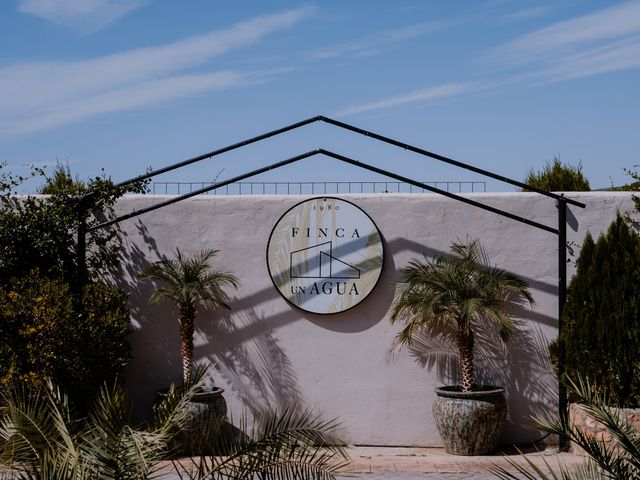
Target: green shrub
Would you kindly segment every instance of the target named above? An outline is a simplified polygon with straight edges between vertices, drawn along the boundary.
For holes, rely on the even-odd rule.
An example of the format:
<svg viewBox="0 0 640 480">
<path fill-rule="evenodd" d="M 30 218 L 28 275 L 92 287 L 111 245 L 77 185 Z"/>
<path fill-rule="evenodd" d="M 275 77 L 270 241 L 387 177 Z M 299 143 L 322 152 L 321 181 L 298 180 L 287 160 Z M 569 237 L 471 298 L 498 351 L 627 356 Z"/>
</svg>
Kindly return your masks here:
<svg viewBox="0 0 640 480">
<path fill-rule="evenodd" d="M 17 380 L 37 385 L 46 377 L 53 378 L 81 407 L 84 399 L 94 397 L 105 380 L 113 379 L 129 358 L 129 348 L 126 338 L 129 332 L 129 311 L 127 307 L 127 295 L 120 290 L 101 283 L 88 283 L 84 288 L 82 303 L 79 307 L 72 304 L 69 286 L 65 281 L 42 277 L 35 271 L 29 276 L 12 280 L 7 288 L 0 291 L 0 382 L 6 386 Z"/>
<path fill-rule="evenodd" d="M 567 164 L 563 164 L 559 158 L 555 157 L 553 162 L 546 162 L 545 166 L 541 171 L 529 170 L 524 181 L 528 185 L 548 191 L 590 191 L 590 185 L 583 173 L 581 163 L 577 167 Z M 522 190 L 527 192 L 527 189 Z"/>
<path fill-rule="evenodd" d="M 622 191 L 627 191 L 640 192 L 640 172 L 634 169 L 624 169 L 626 174 L 631 177 L 632 181 L 628 184 L 622 187 Z M 633 199 L 637 212 L 640 212 L 640 197 L 634 194 Z M 639 165 L 635 165 L 635 169 L 639 167 Z"/>
<path fill-rule="evenodd" d="M 99 224 L 113 215 L 113 208 L 118 198 L 127 193 L 139 193 L 145 191 L 146 183 L 138 182 L 126 187 L 117 187 L 107 178 L 101 175 L 86 182 L 71 180 L 69 171 L 60 165 L 54 174 L 41 189 L 49 193 L 48 197 L 27 196 L 17 197 L 14 192 L 25 178 L 14 177 L 4 169 L 5 165 L 0 163 L 0 284 L 6 286 L 10 279 L 25 276 L 32 270 L 37 268 L 43 276 L 60 279 L 72 284 L 78 270 L 76 248 L 76 236 L 80 217 L 89 227 Z M 103 277 L 118 265 L 120 248 L 118 228 L 112 227 L 91 232 L 86 238 L 88 275 L 95 279 Z M 80 208 L 77 196 L 92 193 Z M 43 171 L 35 171 L 31 176 L 45 176 Z"/>
<path fill-rule="evenodd" d="M 129 316 L 126 292 L 108 285 L 106 274 L 118 266 L 120 248 L 119 231 L 112 227 L 87 234 L 87 274 L 79 275 L 76 237 L 80 218 L 90 227 L 112 217 L 114 204 L 123 193 L 144 191 L 145 183 L 139 183 L 123 188 L 114 186 L 112 182 L 103 176 L 84 181 L 73 179 L 67 166 L 58 165 L 53 176 L 47 178 L 42 170 L 34 169 L 30 177 L 45 176 L 46 182 L 41 189 L 50 196 L 16 196 L 16 190 L 26 178 L 15 177 L 0 164 L 0 342 L 0 381 L 5 384 L 17 381 L 39 384 L 44 377 L 49 377 L 66 391 L 78 406 L 82 407 L 87 398 L 93 398 L 100 385 L 112 378 L 127 361 L 129 354 L 128 342 Z M 90 192 L 81 205 L 77 199 Z"/>
<path fill-rule="evenodd" d="M 590 234 L 586 235 L 577 264 L 577 272 L 570 283 L 567 302 L 564 313 L 562 337 L 566 347 L 565 367 L 567 375 L 572 378 L 585 378 L 598 385 L 599 390 L 616 406 L 627 407 L 640 405 L 640 238 L 619 215 L 610 226 L 607 233 L 594 242 Z"/>
</svg>

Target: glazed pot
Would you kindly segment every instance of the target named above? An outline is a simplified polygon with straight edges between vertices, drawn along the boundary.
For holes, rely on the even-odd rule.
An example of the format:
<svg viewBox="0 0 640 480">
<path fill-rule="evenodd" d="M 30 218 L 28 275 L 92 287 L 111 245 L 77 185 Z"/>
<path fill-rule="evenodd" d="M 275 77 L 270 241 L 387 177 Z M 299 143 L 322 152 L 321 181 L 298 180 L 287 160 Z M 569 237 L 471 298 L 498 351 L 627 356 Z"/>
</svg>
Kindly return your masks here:
<svg viewBox="0 0 640 480">
<path fill-rule="evenodd" d="M 211 454 L 217 441 L 226 418 L 227 409 L 227 405 L 223 395 L 225 389 L 218 387 L 211 387 L 213 388 L 203 390 L 194 394 L 189 407 L 189 419 L 182 435 L 182 439 L 183 447 L 189 455 L 202 455 Z"/>
<path fill-rule="evenodd" d="M 225 389 L 218 387 L 202 388 L 202 390 L 194 394 L 188 406 L 188 416 L 182 431 L 174 439 L 172 450 L 178 455 L 206 455 L 212 453 L 215 447 L 226 419 L 227 405 L 223 395 Z M 166 396 L 168 388 L 157 393 L 160 398 Z"/>
<path fill-rule="evenodd" d="M 480 455 L 492 452 L 496 448 L 505 425 L 508 411 L 503 388 L 489 386 L 485 386 L 471 392 L 462 392 L 459 387 L 442 387 L 436 389 L 436 397 L 433 403 L 433 413 L 439 433 L 443 441 L 447 453 L 458 455 Z"/>
</svg>

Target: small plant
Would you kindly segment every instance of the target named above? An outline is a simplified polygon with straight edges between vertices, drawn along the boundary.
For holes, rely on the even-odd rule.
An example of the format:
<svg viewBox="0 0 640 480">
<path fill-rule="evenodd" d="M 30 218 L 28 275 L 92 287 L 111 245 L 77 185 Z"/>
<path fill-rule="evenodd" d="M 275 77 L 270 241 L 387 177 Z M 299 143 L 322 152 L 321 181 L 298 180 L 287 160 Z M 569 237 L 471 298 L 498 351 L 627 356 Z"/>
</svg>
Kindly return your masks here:
<svg viewBox="0 0 640 480">
<path fill-rule="evenodd" d="M 548 417 L 534 419 L 537 428 L 546 432 L 565 436 L 586 452 L 588 456 L 587 462 L 573 471 L 561 466 L 556 472 L 546 463 L 547 472 L 536 466 L 528 458 L 525 466 L 519 465 L 512 460 L 506 459 L 517 473 L 496 466 L 492 470 L 497 477 L 506 480 L 526 479 L 531 480 L 575 480 L 598 479 L 633 480 L 640 478 L 640 432 L 632 427 L 621 415 L 619 411 L 610 407 L 610 401 L 598 391 L 602 390 L 579 377 L 576 382 L 568 381 L 568 391 L 584 408 L 588 416 L 594 421 L 602 424 L 613 439 L 613 444 L 608 444 L 584 431 L 569 424 L 568 419 L 562 415 L 559 419 Z"/>
<path fill-rule="evenodd" d="M 434 260 L 413 260 L 402 270 L 398 283 L 400 287 L 394 299 L 391 322 L 403 322 L 404 327 L 396 337 L 399 344 L 410 346 L 415 335 L 425 333 L 436 335 L 452 332 L 457 339 L 460 356 L 460 368 L 462 380 L 461 390 L 465 392 L 473 390 L 476 386 L 474 362 L 474 331 L 485 326 L 497 329 L 501 338 L 507 342 L 513 331 L 513 322 L 504 310 L 506 303 L 523 298 L 533 305 L 534 301 L 525 281 L 496 267 L 490 265 L 489 258 L 477 240 L 465 243 L 454 243 L 451 248 L 453 256 L 443 255 Z"/>
<path fill-rule="evenodd" d="M 540 171 L 536 171 L 532 169 L 528 171 L 524 183 L 537 188 L 548 191 L 590 191 L 589 180 L 585 177 L 580 162 L 577 167 L 568 164 L 563 164 L 559 158 L 555 157 L 553 162 L 546 162 L 545 167 Z"/>
<path fill-rule="evenodd" d="M 209 307 L 214 309 L 221 307 L 229 309 L 229 298 L 223 288 L 229 287 L 238 288 L 238 281 L 234 275 L 222 268 L 214 269 L 210 263 L 218 252 L 217 250 L 204 250 L 192 257 L 186 256 L 177 248 L 175 259 L 165 259 L 148 266 L 139 275 L 143 279 L 160 281 L 164 285 L 156 289 L 150 298 L 149 303 L 157 303 L 164 299 L 174 302 L 178 308 L 181 343 L 181 352 L 183 363 L 183 379 L 185 383 L 189 382 L 193 366 L 193 338 L 195 321 L 199 307 Z"/>
</svg>

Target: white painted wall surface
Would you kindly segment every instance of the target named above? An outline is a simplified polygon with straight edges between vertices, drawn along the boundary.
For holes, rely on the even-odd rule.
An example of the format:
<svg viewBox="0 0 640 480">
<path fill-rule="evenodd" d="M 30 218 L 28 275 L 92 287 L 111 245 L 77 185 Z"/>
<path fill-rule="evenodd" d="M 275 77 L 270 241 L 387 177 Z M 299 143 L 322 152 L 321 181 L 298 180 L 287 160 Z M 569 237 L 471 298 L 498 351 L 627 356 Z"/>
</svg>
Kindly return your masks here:
<svg viewBox="0 0 640 480">
<path fill-rule="evenodd" d="M 451 242 L 468 236 L 480 239 L 495 264 L 528 280 L 536 299 L 535 309 L 523 308 L 515 312 L 520 326 L 516 337 L 505 350 L 497 340 L 485 337 L 477 348 L 476 370 L 485 382 L 507 387 L 510 417 L 503 441 L 507 443 L 532 441 L 540 435 L 528 428 L 528 416 L 555 406 L 558 391 L 548 364 L 544 343 L 557 334 L 557 236 L 437 195 L 413 194 L 343 195 L 363 209 L 376 223 L 385 241 L 385 262 L 381 280 L 369 298 L 354 309 L 332 317 L 304 313 L 287 303 L 274 288 L 267 270 L 265 252 L 271 229 L 288 208 L 307 197 L 295 196 L 200 196 L 121 223 L 125 236 L 126 270 L 120 279 L 132 292 L 134 334 L 131 338 L 133 354 L 126 376 L 140 413 L 154 401 L 154 392 L 181 378 L 178 329 L 173 305 L 147 306 L 151 285 L 135 280 L 135 273 L 148 263 L 172 254 L 176 247 L 191 253 L 207 248 L 219 249 L 218 263 L 229 267 L 241 281 L 230 311 L 203 312 L 197 320 L 195 359 L 215 362 L 214 382 L 225 389 L 231 417 L 236 420 L 246 411 L 298 401 L 330 417 L 338 417 L 344 425 L 344 439 L 358 445 L 441 445 L 431 412 L 434 387 L 447 383 L 452 351 L 437 345 L 416 345 L 413 351 L 391 349 L 398 327 L 391 325 L 388 318 L 396 275 L 412 257 L 447 252 Z M 569 193 L 570 197 L 587 203 L 585 210 L 570 205 L 568 240 L 579 245 L 588 229 L 597 237 L 615 217 L 616 210 L 629 211 L 633 206 L 628 193 Z M 468 197 L 556 228 L 557 224 L 555 200 L 528 193 L 485 194 Z M 142 196 L 124 198 L 118 205 L 119 214 L 154 204 L 166 197 Z"/>
</svg>

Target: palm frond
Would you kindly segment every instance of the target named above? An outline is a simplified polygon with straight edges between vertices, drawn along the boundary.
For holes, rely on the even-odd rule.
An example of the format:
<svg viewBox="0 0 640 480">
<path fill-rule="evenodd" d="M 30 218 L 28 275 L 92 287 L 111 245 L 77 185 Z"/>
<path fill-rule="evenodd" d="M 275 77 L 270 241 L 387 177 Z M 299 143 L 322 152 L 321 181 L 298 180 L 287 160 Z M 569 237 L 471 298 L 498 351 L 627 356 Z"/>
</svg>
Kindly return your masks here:
<svg viewBox="0 0 640 480">
<path fill-rule="evenodd" d="M 156 304 L 163 300 L 169 300 L 177 305 L 179 312 L 179 321 L 185 328 L 180 330 L 182 346 L 187 345 L 186 352 L 191 352 L 193 345 L 193 323 L 196 318 L 199 307 L 209 307 L 215 310 L 220 307 L 230 309 L 230 298 L 225 291 L 226 288 L 238 288 L 239 283 L 236 277 L 230 272 L 223 268 L 213 268 L 211 262 L 218 252 L 217 250 L 204 250 L 192 256 L 186 255 L 177 248 L 174 259 L 165 259 L 147 266 L 138 275 L 143 279 L 160 282 L 161 286 L 156 287 L 149 299 L 150 304 Z M 192 360 L 189 354 L 185 354 L 183 377 L 185 381 L 189 379 Z"/>
<path fill-rule="evenodd" d="M 568 389 L 584 410 L 594 421 L 603 425 L 607 433 L 612 437 L 613 441 L 609 442 L 597 437 L 578 426 L 570 424 L 568 419 L 564 415 L 557 419 L 548 414 L 534 418 L 537 429 L 547 432 L 565 436 L 580 448 L 585 451 L 590 461 L 581 468 L 561 477 L 569 479 L 587 478 L 591 479 L 610 478 L 621 480 L 628 480 L 640 478 L 640 434 L 623 418 L 618 410 L 607 405 L 606 397 L 602 395 L 585 379 L 580 377 L 574 380 L 567 380 Z M 531 467 L 527 471 L 531 475 Z"/>
<path fill-rule="evenodd" d="M 157 403 L 153 409 L 153 417 L 149 424 L 148 429 L 152 431 L 162 432 L 168 435 L 173 435 L 182 428 L 187 420 L 189 415 L 187 406 L 194 396 L 202 387 L 205 376 L 208 370 L 208 366 L 197 366 L 194 370 L 188 384 L 184 385 L 171 385 L 161 402 Z"/>
<path fill-rule="evenodd" d="M 433 260 L 427 258 L 411 260 L 407 266 L 400 271 L 391 312 L 391 323 L 403 323 L 403 328 L 396 337 L 396 344 L 411 346 L 413 337 L 427 332 L 435 333 L 455 330 L 468 337 L 472 334 L 473 329 L 487 327 L 496 329 L 503 340 L 507 341 L 512 335 L 514 328 L 512 320 L 505 312 L 506 305 L 524 298 L 533 306 L 533 298 L 525 281 L 505 271 L 491 265 L 488 255 L 477 240 L 467 239 L 466 243 L 458 242 L 451 245 L 452 255 L 442 255 Z"/>
<path fill-rule="evenodd" d="M 338 424 L 334 420 L 327 421 L 307 410 L 294 407 L 290 407 L 278 412 L 263 412 L 255 418 L 253 427 L 248 435 L 241 435 L 234 439 L 228 439 L 223 447 L 228 454 L 224 457 L 203 457 L 192 460 L 189 468 L 177 463 L 176 468 L 182 478 L 197 480 L 208 478 L 226 478 L 241 479 L 245 478 L 286 479 L 314 478 L 331 480 L 347 465 L 348 459 L 344 444 L 337 435 Z M 240 423 L 240 430 L 246 431 L 246 419 Z"/>
<path fill-rule="evenodd" d="M 529 458 L 521 453 L 521 458 L 526 462 L 523 464 L 505 456 L 505 459 L 510 467 L 509 469 L 495 464 L 489 467 L 489 472 L 503 480 L 603 480 L 607 478 L 594 462 L 588 460 L 583 464 L 577 466 L 571 469 L 561 464 L 554 469 L 545 458 L 541 458 L 545 467 L 540 467 Z"/>
</svg>

